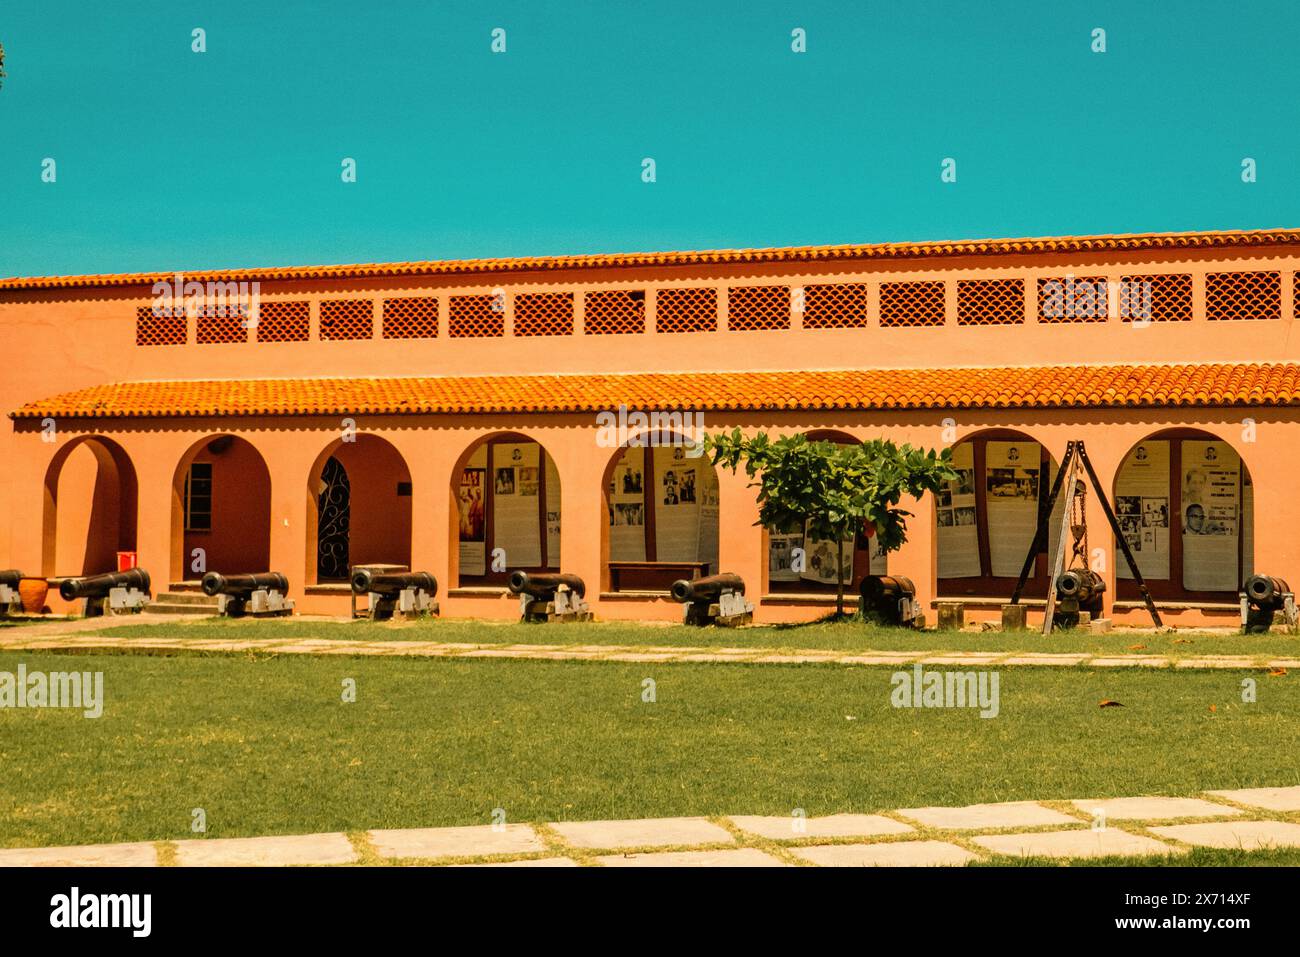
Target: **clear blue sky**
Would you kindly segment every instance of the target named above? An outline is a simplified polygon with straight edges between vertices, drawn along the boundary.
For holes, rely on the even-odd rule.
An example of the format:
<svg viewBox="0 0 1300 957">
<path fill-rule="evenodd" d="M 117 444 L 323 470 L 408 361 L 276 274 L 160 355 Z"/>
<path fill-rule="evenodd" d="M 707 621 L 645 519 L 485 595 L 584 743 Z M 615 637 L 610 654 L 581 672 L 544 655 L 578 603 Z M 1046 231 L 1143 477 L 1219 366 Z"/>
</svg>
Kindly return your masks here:
<svg viewBox="0 0 1300 957">
<path fill-rule="evenodd" d="M 1300 225 L 1300 2 L 1012 2 L 571 0 L 567 2 L 172 0 L 2 0 L 0 26 L 9 75 L 0 91 L 0 276 L 668 249 Z M 358 183 L 340 182 L 342 157 L 357 159 Z M 1258 183 L 1241 182 L 1242 157 L 1258 160 Z M 1107 53 L 1090 52 L 1092 28 L 1107 30 Z M 794 27 L 807 30 L 807 54 L 790 52 Z M 57 184 L 40 182 L 44 157 L 57 160 Z M 507 53 L 489 51 L 494 27 L 507 30 Z M 944 157 L 957 160 L 957 183 L 939 181 Z M 206 29 L 208 53 L 190 52 L 194 27 Z M 641 182 L 642 158 L 656 159 L 658 182 Z"/>
</svg>

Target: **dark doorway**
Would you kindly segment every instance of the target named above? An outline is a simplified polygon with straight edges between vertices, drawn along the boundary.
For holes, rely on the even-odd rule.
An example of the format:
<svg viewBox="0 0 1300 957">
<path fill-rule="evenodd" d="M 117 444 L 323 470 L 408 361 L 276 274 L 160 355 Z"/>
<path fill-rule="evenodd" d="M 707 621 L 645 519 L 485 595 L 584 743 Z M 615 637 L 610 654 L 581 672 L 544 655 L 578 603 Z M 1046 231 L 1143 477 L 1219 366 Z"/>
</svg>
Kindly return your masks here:
<svg viewBox="0 0 1300 957">
<path fill-rule="evenodd" d="M 317 581 L 347 580 L 349 568 L 350 482 L 346 471 L 340 462 L 331 456 L 324 465 L 321 479 L 322 487 L 318 499 L 318 514 Z"/>
</svg>

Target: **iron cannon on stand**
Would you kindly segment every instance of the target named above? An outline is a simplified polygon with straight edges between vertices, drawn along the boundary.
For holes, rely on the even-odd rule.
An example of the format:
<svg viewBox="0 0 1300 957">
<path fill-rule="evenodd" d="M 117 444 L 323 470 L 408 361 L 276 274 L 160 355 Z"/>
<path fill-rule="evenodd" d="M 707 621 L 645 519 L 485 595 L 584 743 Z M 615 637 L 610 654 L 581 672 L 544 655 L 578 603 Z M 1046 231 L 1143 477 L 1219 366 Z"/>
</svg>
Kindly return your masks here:
<svg viewBox="0 0 1300 957">
<path fill-rule="evenodd" d="M 396 613 L 408 618 L 413 618 L 428 614 L 438 614 L 439 606 L 434 599 L 438 588 L 436 578 L 429 572 L 385 573 L 364 567 L 354 569 L 351 579 L 352 591 L 357 595 L 368 595 L 369 607 L 368 617 L 372 620 L 389 620 Z"/>
<path fill-rule="evenodd" d="M 93 617 L 105 614 L 139 613 L 150 600 L 150 577 L 147 571 L 139 568 L 133 568 L 128 570 L 81 577 L 64 578 L 59 585 L 59 594 L 65 601 L 84 600 L 84 616 Z"/>
<path fill-rule="evenodd" d="M 294 602 L 286 597 L 289 585 L 286 575 L 276 572 L 226 575 L 213 571 L 206 574 L 201 581 L 201 587 L 205 595 L 218 597 L 218 614 L 230 617 L 240 617 L 246 614 L 258 617 L 267 617 L 289 615 L 293 612 Z"/>
<path fill-rule="evenodd" d="M 726 627 L 732 627 L 753 622 L 753 605 L 744 599 L 745 584 L 741 576 L 731 573 L 722 573 L 691 580 L 682 579 L 673 583 L 669 591 L 673 600 L 685 605 L 683 621 L 687 624 L 700 626 L 714 624 Z"/>
<path fill-rule="evenodd" d="M 585 582 L 578 575 L 558 573 L 533 573 L 517 570 L 510 574 L 508 585 L 511 592 L 521 597 L 521 620 L 532 622 L 559 622 L 590 621 L 592 616 L 585 598 Z"/>
</svg>

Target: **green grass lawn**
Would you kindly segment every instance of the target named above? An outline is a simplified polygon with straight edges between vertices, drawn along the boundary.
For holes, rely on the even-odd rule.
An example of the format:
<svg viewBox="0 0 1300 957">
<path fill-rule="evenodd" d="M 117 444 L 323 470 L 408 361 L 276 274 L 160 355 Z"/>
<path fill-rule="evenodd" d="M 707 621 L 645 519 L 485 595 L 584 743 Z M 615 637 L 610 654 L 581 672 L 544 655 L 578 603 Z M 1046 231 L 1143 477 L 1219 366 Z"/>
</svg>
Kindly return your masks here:
<svg viewBox="0 0 1300 957">
<path fill-rule="evenodd" d="M 1258 675 L 1258 704 L 1242 704 L 1239 687 L 1246 672 L 1002 668 L 1000 717 L 981 720 L 974 711 L 893 709 L 889 702 L 891 669 L 824 665 L 630 664 L 605 662 L 312 657 L 75 655 L 0 652 L 0 670 L 102 670 L 107 698 L 103 717 L 91 721 L 72 711 L 0 709 L 0 845 L 11 847 L 186 838 L 193 808 L 206 810 L 209 837 L 485 823 L 499 806 L 511 821 L 573 820 L 673 815 L 831 813 L 990 801 L 1194 793 L 1201 789 L 1291 784 L 1300 779 L 1300 686 L 1294 678 Z M 358 701 L 340 702 L 345 678 L 356 679 Z M 657 702 L 642 702 L 642 681 L 656 681 Z M 1121 701 L 1124 708 L 1098 708 L 1103 698 Z"/>
<path fill-rule="evenodd" d="M 128 623 L 104 632 L 121 637 L 150 638 L 174 637 L 202 639 L 279 637 L 360 640 L 412 640 L 486 644 L 531 644 L 750 647 L 791 649 L 912 650 L 1016 652 L 1082 652 L 1111 655 L 1164 655 L 1174 657 L 1218 655 L 1300 656 L 1300 637 L 1273 632 L 1262 635 L 1221 634 L 1212 632 L 1148 633 L 1120 632 L 1095 636 L 1083 629 L 1057 633 L 1045 638 L 1037 632 L 940 632 L 881 627 L 859 622 L 821 622 L 728 629 L 612 622 L 541 626 L 517 623 L 451 619 L 385 623 L 267 619 L 263 620 L 204 618 L 177 624 Z"/>
</svg>

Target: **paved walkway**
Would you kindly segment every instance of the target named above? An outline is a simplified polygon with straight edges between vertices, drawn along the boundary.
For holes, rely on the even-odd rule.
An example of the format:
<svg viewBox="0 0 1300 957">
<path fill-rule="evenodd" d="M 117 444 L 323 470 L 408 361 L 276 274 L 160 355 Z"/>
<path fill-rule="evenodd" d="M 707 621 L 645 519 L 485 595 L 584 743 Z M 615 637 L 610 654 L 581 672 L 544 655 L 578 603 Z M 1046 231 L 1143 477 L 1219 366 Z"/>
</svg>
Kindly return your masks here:
<svg viewBox="0 0 1300 957">
<path fill-rule="evenodd" d="M 214 838 L 80 847 L 0 850 L 0 866 L 256 866 L 401 865 L 567 867 L 748 866 L 954 866 L 982 860 L 1039 857 L 1065 860 L 1113 856 L 1148 857 L 1184 854 L 1194 847 L 1252 849 L 1300 846 L 1300 786 L 1208 791 L 1197 797 L 1140 797 L 1041 802 L 1025 801 L 957 807 L 904 808 L 877 814 L 841 814 L 827 817 L 775 816 L 686 817 L 638 820 L 531 823 L 245 838 Z"/>
</svg>

